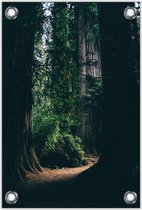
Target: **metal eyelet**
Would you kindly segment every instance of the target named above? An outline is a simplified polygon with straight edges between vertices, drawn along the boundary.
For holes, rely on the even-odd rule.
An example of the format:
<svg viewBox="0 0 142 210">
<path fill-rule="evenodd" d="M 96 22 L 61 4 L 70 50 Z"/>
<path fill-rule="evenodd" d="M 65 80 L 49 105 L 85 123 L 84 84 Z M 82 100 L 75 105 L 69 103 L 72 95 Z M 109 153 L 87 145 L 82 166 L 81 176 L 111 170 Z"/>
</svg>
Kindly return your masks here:
<svg viewBox="0 0 142 210">
<path fill-rule="evenodd" d="M 125 18 L 131 20 L 136 18 L 137 14 L 137 9 L 133 7 L 128 6 L 128 7 L 125 8 L 124 13 Z"/>
<path fill-rule="evenodd" d="M 8 191 L 5 195 L 5 201 L 9 204 L 13 204 L 17 203 L 17 202 L 19 198 L 18 193 L 14 191 Z"/>
<path fill-rule="evenodd" d="M 127 191 L 124 195 L 124 201 L 128 204 L 134 204 L 137 200 L 137 193 L 133 191 Z"/>
<path fill-rule="evenodd" d="M 8 9 L 5 10 L 5 15 L 7 19 L 13 20 L 17 18 L 18 16 L 18 9 L 15 7 L 10 6 L 6 8 Z"/>
</svg>

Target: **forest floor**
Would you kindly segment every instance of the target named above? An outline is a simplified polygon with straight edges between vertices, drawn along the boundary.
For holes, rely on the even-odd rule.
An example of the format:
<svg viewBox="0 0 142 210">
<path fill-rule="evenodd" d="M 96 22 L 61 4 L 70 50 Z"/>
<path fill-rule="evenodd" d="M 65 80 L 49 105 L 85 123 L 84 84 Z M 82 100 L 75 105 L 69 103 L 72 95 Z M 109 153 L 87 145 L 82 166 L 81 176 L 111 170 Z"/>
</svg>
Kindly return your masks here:
<svg viewBox="0 0 142 210">
<path fill-rule="evenodd" d="M 99 157 L 95 155 L 89 154 L 88 153 L 85 157 L 85 160 L 87 164 L 85 166 L 70 168 L 51 169 L 47 168 L 43 168 L 43 172 L 35 173 L 28 173 L 26 177 L 27 183 L 31 184 L 45 182 L 49 182 L 58 181 L 67 180 L 74 177 L 78 176 L 78 175 L 92 166 L 98 162 Z"/>
<path fill-rule="evenodd" d="M 8 190 L 12 190 L 17 192 L 19 196 L 19 201 L 13 206 L 16 208 L 128 208 L 128 205 L 124 201 L 123 197 L 125 192 L 132 188 L 135 192 L 139 192 L 139 183 L 136 185 L 135 181 L 131 179 L 130 172 L 125 164 L 118 167 L 117 165 L 110 169 L 105 170 L 104 166 L 97 156 L 92 157 L 89 154 L 86 158 L 87 165 L 79 167 L 72 168 L 68 168 L 54 169 L 43 168 L 43 172 L 32 173 L 28 173 L 25 180 L 16 184 L 9 188 L 4 192 L 4 196 Z M 13 207 L 7 204 L 3 198 L 3 206 L 7 208 Z M 139 208 L 139 199 L 132 207 Z M 138 186 L 136 189 L 135 186 Z"/>
<path fill-rule="evenodd" d="M 88 194 L 90 187 L 86 181 L 79 178 L 82 173 L 88 171 L 89 167 L 91 169 L 93 165 L 94 165 L 98 162 L 99 158 L 98 156 L 88 154 L 85 158 L 86 165 L 85 166 L 70 168 L 51 169 L 47 168 L 43 168 L 42 172 L 33 173 L 27 172 L 26 179 L 21 182 L 17 183 L 14 189 L 18 193 L 20 198 L 18 202 L 15 206 L 17 208 L 28 208 L 62 208 L 81 207 L 88 206 L 88 200 L 85 201 L 86 197 L 88 199 Z M 92 199 L 89 194 L 89 199 L 93 200 Z M 84 186 L 86 190 L 84 191 Z M 92 196 L 94 194 L 91 192 Z M 91 207 L 93 204 L 91 202 Z"/>
</svg>

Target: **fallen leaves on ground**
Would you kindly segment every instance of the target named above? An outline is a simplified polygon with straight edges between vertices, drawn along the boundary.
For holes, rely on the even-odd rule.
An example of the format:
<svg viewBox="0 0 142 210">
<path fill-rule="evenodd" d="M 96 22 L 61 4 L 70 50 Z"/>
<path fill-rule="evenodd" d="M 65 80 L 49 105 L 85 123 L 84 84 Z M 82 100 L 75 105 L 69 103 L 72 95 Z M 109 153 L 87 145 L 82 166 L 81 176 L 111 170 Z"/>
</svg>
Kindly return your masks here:
<svg viewBox="0 0 142 210">
<path fill-rule="evenodd" d="M 76 176 L 82 172 L 86 170 L 95 164 L 98 160 L 98 156 L 94 156 L 89 154 L 86 156 L 87 165 L 79 167 L 70 168 L 52 169 L 47 168 L 43 168 L 43 172 L 32 173 L 28 173 L 26 177 L 28 183 L 35 183 L 48 182 L 57 181 L 66 180 L 72 178 Z"/>
</svg>

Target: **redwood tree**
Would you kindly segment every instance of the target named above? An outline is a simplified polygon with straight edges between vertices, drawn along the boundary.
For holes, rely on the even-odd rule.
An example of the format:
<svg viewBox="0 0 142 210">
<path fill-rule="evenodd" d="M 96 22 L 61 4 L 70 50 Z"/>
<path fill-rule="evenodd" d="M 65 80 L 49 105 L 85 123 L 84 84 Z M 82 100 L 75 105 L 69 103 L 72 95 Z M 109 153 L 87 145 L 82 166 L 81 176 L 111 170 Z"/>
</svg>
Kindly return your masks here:
<svg viewBox="0 0 142 210">
<path fill-rule="evenodd" d="M 131 168 L 139 162 L 139 93 L 139 45 L 138 36 L 136 28 L 136 20 L 129 20 L 125 18 L 123 14 L 124 10 L 128 5 L 133 6 L 133 4 L 123 3 L 100 3 L 99 8 L 101 43 L 101 51 L 102 73 L 103 82 L 104 98 L 104 118 L 103 129 L 104 133 L 103 138 L 103 152 L 104 158 L 109 166 L 116 165 L 125 164 L 130 166 Z"/>
<path fill-rule="evenodd" d="M 140 144 L 139 135 L 139 115 L 139 68 L 139 42 L 136 24 L 136 20 L 126 20 L 123 13 L 128 4 L 129 3 L 100 3 L 98 8 L 99 10 L 99 19 L 101 42 L 101 65 L 103 85 L 103 124 L 102 128 L 103 132 L 102 149 L 102 153 L 99 162 L 87 171 L 83 173 L 82 177 L 86 180 L 91 179 L 92 191 L 94 190 L 94 205 L 101 207 L 130 207 L 132 206 L 125 203 L 123 199 L 124 194 L 128 189 L 133 190 L 138 194 L 138 200 L 132 207 L 139 207 L 139 189 L 140 185 L 139 178 Z"/>
<path fill-rule="evenodd" d="M 98 120 L 96 115 L 97 111 L 97 101 L 96 97 L 92 94 L 94 89 L 91 86 L 91 81 L 96 81 L 101 78 L 100 60 L 100 56 L 99 54 L 100 50 L 99 43 L 99 35 L 98 18 L 97 3 L 76 3 L 75 6 L 75 13 L 78 24 L 77 30 L 78 32 L 78 45 L 77 43 L 78 51 L 78 62 L 80 90 L 80 110 L 79 112 L 81 125 L 80 126 L 80 130 L 79 134 L 83 141 L 85 146 L 86 153 L 93 153 L 96 149 L 97 124 L 100 124 L 100 120 Z M 96 107 L 93 103 L 93 97 L 96 104 Z"/>
<path fill-rule="evenodd" d="M 36 12 L 36 4 L 32 3 L 11 3 L 10 6 L 15 6 L 19 11 L 19 16 L 14 20 L 8 20 L 4 15 L 5 10 L 9 5 L 9 3 L 3 3 L 3 165 L 4 181 L 22 178 L 26 173 L 26 171 L 34 171 L 41 170 L 40 166 L 35 153 L 31 130 L 32 130 L 32 121 L 31 117 L 32 105 L 32 72 L 33 58 L 34 40 L 37 10 Z"/>
</svg>

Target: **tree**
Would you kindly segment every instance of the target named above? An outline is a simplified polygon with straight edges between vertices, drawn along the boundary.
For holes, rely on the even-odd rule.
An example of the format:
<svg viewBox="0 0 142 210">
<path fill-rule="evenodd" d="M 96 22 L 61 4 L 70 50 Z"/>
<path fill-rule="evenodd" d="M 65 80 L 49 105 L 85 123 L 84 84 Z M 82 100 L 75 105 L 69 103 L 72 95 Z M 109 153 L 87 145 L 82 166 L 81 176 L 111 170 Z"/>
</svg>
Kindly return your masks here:
<svg viewBox="0 0 142 210">
<path fill-rule="evenodd" d="M 37 5 L 33 3 L 11 3 L 10 5 L 16 7 L 19 11 L 19 15 L 16 19 L 12 21 L 7 19 L 3 15 L 3 165 L 4 181 L 7 182 L 10 178 L 15 180 L 24 177 L 27 171 L 36 171 L 41 170 L 40 166 L 35 153 L 34 147 L 34 143 L 32 139 L 32 118 L 31 114 L 32 108 L 32 74 L 33 58 L 34 40 L 36 20 L 37 9 Z M 3 14 L 8 5 L 9 7 L 9 3 L 3 3 Z"/>
<path fill-rule="evenodd" d="M 96 126 L 98 123 L 99 125 L 101 120 L 97 121 L 96 113 L 97 106 L 95 107 L 92 101 L 93 96 L 91 92 L 93 91 L 91 82 L 95 78 L 99 80 L 100 78 L 100 85 L 101 83 L 100 58 L 99 32 L 98 19 L 98 14 L 97 7 L 96 3 L 79 3 L 75 6 L 77 7 L 76 12 L 79 15 L 76 15 L 78 20 L 78 59 L 79 74 L 80 96 L 80 135 L 84 143 L 86 151 L 87 153 L 93 152 L 96 146 L 97 145 L 94 145 L 95 140 L 97 131 Z M 97 105 L 97 98 L 95 98 L 96 103 Z"/>
<path fill-rule="evenodd" d="M 81 176 L 86 182 L 89 178 L 92 189 L 95 202 L 93 205 L 100 207 L 114 207 L 112 208 L 128 207 L 128 204 L 125 203 L 123 199 L 124 193 L 129 189 L 133 189 L 139 195 L 140 186 L 139 177 L 139 167 L 140 155 L 139 147 L 140 143 L 139 138 L 139 81 L 139 43 L 137 30 L 133 30 L 136 23 L 135 20 L 126 20 L 123 14 L 124 10 L 128 5 L 128 3 L 98 3 L 101 44 L 101 63 L 103 86 L 103 124 L 102 128 L 103 132 L 102 141 L 102 150 L 100 159 L 98 163 L 83 173 Z M 134 207 L 139 207 L 139 199 L 133 206 Z M 104 201 L 101 204 L 100 201 Z"/>
<path fill-rule="evenodd" d="M 68 148 L 72 149 L 72 145 L 76 150 L 83 150 L 82 147 L 73 146 L 73 142 L 77 145 L 78 139 L 80 144 L 83 142 L 76 136 L 76 128 L 78 125 L 78 117 L 79 85 L 79 72 L 76 63 L 76 38 L 74 18 L 74 9 L 72 4 L 68 3 L 46 3 L 45 8 L 43 26 L 44 30 L 40 32 L 43 39 L 36 42 L 35 49 L 35 63 L 36 63 L 33 80 L 34 79 L 33 95 L 34 99 L 33 126 L 34 136 L 37 154 L 42 165 L 49 167 L 49 162 L 55 162 L 55 158 L 60 159 L 59 154 L 58 147 L 62 148 L 62 158 L 66 152 L 63 145 L 64 140 L 66 145 L 71 144 Z M 81 158 L 78 164 L 83 164 L 83 155 L 79 154 L 78 159 Z M 68 158 L 68 164 L 64 157 L 63 164 L 71 165 L 71 161 Z M 52 157 L 53 161 L 49 161 L 51 155 Z M 62 161 L 57 161 L 57 165 Z M 75 154 L 71 153 L 73 157 Z M 68 135 L 68 138 L 64 137 Z"/>
<path fill-rule="evenodd" d="M 132 26 L 136 25 L 135 19 L 131 21 L 124 18 L 123 12 L 127 5 L 129 4 L 125 3 L 118 4 L 116 3 L 104 3 L 99 5 L 99 13 L 101 41 L 101 51 L 102 73 L 103 80 L 104 98 L 104 110 L 103 133 L 104 133 L 103 140 L 103 151 L 104 159 L 110 167 L 113 165 L 120 165 L 125 163 L 128 166 L 132 167 L 138 163 L 139 159 L 139 86 L 138 82 L 139 62 L 139 49 L 138 36 L 136 31 L 134 31 Z"/>
<path fill-rule="evenodd" d="M 46 48 L 50 58 L 50 67 L 51 65 L 50 72 L 50 83 L 48 91 L 48 95 L 50 99 L 52 108 L 51 108 L 54 113 L 59 117 L 61 130 L 64 132 L 65 126 L 67 129 L 71 126 L 78 123 L 78 117 L 76 114 L 78 107 L 79 90 L 78 86 L 78 75 L 79 75 L 76 64 L 75 59 L 75 52 L 74 33 L 73 35 L 74 28 L 73 13 L 72 15 L 73 10 L 71 5 L 66 3 L 55 3 L 51 11 L 52 13 L 51 25 L 52 27 L 52 34 L 50 42 L 50 47 Z"/>
</svg>

